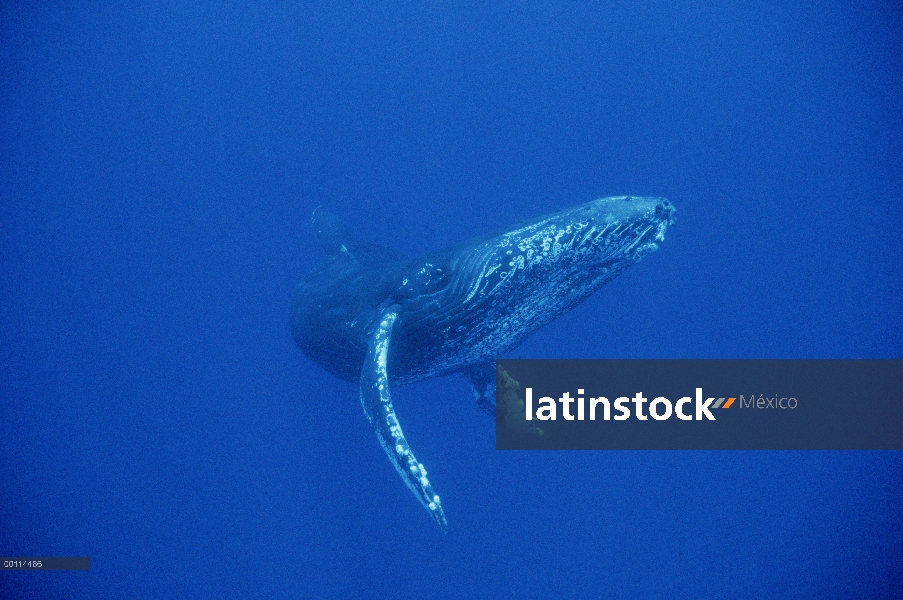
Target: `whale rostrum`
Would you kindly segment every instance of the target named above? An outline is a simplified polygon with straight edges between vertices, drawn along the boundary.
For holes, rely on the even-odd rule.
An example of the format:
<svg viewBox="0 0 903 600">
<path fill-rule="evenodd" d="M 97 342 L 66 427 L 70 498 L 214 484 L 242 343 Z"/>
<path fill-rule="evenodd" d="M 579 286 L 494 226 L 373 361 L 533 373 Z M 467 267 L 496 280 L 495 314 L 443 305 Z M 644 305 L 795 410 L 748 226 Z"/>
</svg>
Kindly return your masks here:
<svg viewBox="0 0 903 600">
<path fill-rule="evenodd" d="M 400 476 L 444 531 L 448 526 L 440 498 L 406 440 L 391 400 L 391 387 L 458 372 L 470 378 L 479 407 L 494 416 L 496 379 L 495 359 L 511 351 L 536 330 L 571 309 L 661 244 L 666 230 L 674 221 L 675 208 L 664 198 L 620 196 L 603 198 L 544 216 L 413 260 L 381 246 L 353 240 L 335 216 L 319 207 L 313 214 L 311 222 L 328 260 L 297 285 L 290 308 L 291 331 L 301 351 L 332 374 L 348 381 L 359 381 L 362 407 L 382 446 Z"/>
</svg>

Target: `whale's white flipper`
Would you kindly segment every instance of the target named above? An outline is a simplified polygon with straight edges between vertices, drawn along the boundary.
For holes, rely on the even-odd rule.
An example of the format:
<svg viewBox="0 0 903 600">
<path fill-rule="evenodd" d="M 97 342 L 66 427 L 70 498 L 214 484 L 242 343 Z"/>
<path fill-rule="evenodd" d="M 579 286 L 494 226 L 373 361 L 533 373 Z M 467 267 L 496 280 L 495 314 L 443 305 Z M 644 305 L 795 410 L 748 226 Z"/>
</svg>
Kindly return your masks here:
<svg viewBox="0 0 903 600">
<path fill-rule="evenodd" d="M 368 351 L 362 367 L 360 381 L 360 392 L 362 407 L 384 450 L 404 481 L 430 513 L 443 530 L 447 532 L 447 521 L 443 511 L 440 499 L 435 493 L 427 477 L 427 470 L 416 459 L 405 438 L 395 413 L 391 398 L 387 369 L 388 350 L 394 324 L 401 306 L 395 304 L 382 310 L 370 334 Z"/>
</svg>

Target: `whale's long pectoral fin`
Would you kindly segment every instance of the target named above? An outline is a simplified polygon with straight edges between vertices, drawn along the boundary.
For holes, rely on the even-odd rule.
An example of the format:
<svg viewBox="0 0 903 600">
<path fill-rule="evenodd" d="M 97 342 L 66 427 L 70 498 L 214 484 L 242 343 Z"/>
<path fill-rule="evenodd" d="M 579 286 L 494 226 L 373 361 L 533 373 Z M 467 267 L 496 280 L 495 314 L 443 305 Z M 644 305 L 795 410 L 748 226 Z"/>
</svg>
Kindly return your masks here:
<svg viewBox="0 0 903 600">
<path fill-rule="evenodd" d="M 486 362 L 467 369 L 464 373 L 471 383 L 474 392 L 474 396 L 479 407 L 490 416 L 496 417 L 496 366 L 494 362 Z"/>
<path fill-rule="evenodd" d="M 366 416 L 376 432 L 381 445 L 404 481 L 430 513 L 443 530 L 447 532 L 447 523 L 439 497 L 433 490 L 427 477 L 427 472 L 423 465 L 419 463 L 407 443 L 395 413 L 391 398 L 387 369 L 388 350 L 391 339 L 392 330 L 400 309 L 399 305 L 392 305 L 382 311 L 370 334 L 368 352 L 362 368 L 360 383 L 361 402 Z"/>
</svg>

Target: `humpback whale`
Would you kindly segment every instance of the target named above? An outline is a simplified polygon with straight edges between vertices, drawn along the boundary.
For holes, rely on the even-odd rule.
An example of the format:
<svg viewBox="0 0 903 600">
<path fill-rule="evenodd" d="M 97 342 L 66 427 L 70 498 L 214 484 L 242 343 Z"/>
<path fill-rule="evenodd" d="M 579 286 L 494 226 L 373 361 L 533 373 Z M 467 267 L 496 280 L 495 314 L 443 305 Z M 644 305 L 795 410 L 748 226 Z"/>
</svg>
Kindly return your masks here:
<svg viewBox="0 0 903 600">
<path fill-rule="evenodd" d="M 519 345 L 526 337 L 593 294 L 629 266 L 659 246 L 668 227 L 674 222 L 675 208 L 664 198 L 622 196 L 602 198 L 528 221 L 511 228 L 410 260 L 387 248 L 353 240 L 336 217 L 319 207 L 312 215 L 312 225 L 328 259 L 295 288 L 290 309 L 291 334 L 304 354 L 340 379 L 359 381 L 361 405 L 383 448 L 400 476 L 442 529 L 447 531 L 447 521 L 441 500 L 407 442 L 392 402 L 390 387 L 459 372 L 470 378 L 479 407 L 495 415 L 496 359 Z"/>
</svg>

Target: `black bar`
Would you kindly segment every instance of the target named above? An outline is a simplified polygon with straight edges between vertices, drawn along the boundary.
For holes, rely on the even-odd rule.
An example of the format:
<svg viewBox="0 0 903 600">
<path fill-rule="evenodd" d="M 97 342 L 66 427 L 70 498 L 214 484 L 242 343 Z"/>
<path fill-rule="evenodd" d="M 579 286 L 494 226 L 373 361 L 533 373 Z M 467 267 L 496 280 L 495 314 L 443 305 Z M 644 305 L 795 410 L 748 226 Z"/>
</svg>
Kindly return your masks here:
<svg viewBox="0 0 903 600">
<path fill-rule="evenodd" d="M 625 450 L 903 450 L 903 360 L 752 359 L 748 360 L 504 360 L 497 361 L 497 449 Z M 526 420 L 527 387 L 535 412 L 543 396 L 556 402 L 557 418 L 550 420 L 550 411 Z M 590 419 L 590 399 L 605 396 L 611 402 L 611 419 Z M 615 419 L 615 399 L 635 397 L 639 392 L 638 405 L 630 401 L 623 404 L 632 411 L 629 416 Z M 714 421 L 695 412 L 697 388 L 704 400 L 713 398 L 708 412 Z M 574 418 L 578 408 L 577 396 L 584 398 L 585 420 Z M 649 418 L 650 404 L 661 397 L 656 411 L 665 418 Z M 677 401 L 691 398 L 682 405 L 681 418 L 677 418 Z"/>
<path fill-rule="evenodd" d="M 90 570 L 90 557 L 0 557 L 0 570 L 25 570 L 29 571 L 44 570 Z"/>
</svg>

